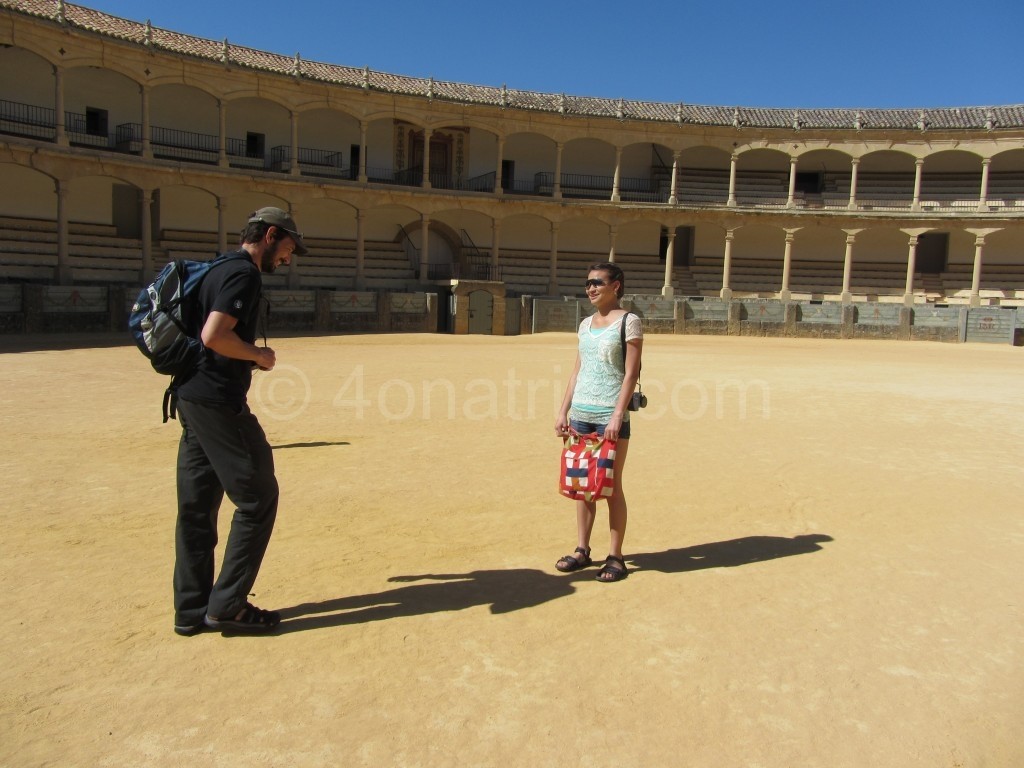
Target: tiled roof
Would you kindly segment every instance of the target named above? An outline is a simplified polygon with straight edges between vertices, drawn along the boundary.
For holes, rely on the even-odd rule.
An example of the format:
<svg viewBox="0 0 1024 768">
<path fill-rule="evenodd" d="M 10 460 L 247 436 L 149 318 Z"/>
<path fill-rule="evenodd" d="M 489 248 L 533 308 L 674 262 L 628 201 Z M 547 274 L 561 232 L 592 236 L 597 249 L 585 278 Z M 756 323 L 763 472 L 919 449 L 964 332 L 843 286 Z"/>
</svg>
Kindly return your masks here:
<svg viewBox="0 0 1024 768">
<path fill-rule="evenodd" d="M 0 0 L 3 8 L 164 51 L 340 85 L 459 103 L 479 104 L 588 117 L 600 117 L 700 125 L 796 129 L 983 130 L 1024 127 L 1024 104 L 1004 106 L 927 109 L 809 109 L 751 108 L 634 101 L 552 94 L 417 78 L 305 60 L 231 44 L 228 40 L 214 41 L 156 28 L 148 24 L 126 20 L 59 0 Z"/>
</svg>

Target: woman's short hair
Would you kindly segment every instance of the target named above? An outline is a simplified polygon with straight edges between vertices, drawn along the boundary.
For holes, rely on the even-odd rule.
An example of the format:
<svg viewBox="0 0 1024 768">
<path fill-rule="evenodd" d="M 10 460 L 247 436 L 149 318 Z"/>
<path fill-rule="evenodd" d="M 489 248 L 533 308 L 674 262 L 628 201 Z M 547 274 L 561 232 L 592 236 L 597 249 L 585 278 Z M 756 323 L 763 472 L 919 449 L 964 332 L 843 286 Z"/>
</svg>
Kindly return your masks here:
<svg viewBox="0 0 1024 768">
<path fill-rule="evenodd" d="M 625 291 L 625 279 L 623 270 L 612 262 L 601 262 L 590 265 L 587 272 L 598 271 L 603 271 L 607 273 L 610 281 L 619 281 L 619 287 L 616 292 L 617 298 L 622 298 Z"/>
</svg>

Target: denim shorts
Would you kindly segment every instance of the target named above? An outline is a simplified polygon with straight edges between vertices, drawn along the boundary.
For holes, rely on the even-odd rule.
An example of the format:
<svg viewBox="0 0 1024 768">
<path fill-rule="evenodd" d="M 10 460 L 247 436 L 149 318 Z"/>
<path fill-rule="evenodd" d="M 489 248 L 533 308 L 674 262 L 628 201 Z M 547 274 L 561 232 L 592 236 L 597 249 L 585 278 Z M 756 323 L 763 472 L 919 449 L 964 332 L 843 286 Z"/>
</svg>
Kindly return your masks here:
<svg viewBox="0 0 1024 768">
<path fill-rule="evenodd" d="M 589 434 L 595 432 L 602 437 L 607 423 L 599 423 L 570 419 L 570 427 L 578 433 L 583 434 Z M 618 438 L 620 440 L 628 440 L 630 437 L 630 421 L 624 420 L 621 425 Z"/>
</svg>

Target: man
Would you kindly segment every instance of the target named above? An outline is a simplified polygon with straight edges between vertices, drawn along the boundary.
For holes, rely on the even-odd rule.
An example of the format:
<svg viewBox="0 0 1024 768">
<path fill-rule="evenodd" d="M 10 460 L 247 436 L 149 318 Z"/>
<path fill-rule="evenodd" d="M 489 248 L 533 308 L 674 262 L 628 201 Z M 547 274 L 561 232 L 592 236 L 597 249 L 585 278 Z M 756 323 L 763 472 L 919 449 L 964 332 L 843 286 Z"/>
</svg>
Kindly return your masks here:
<svg viewBox="0 0 1024 768">
<path fill-rule="evenodd" d="M 253 607 L 247 599 L 256 579 L 275 523 L 279 494 L 271 448 L 256 417 L 249 410 L 246 399 L 254 366 L 267 372 L 275 367 L 276 357 L 272 348 L 255 346 L 260 316 L 262 273 L 271 273 L 280 265 L 289 265 L 293 256 L 308 252 L 292 218 L 280 208 L 268 207 L 252 213 L 242 234 L 239 250 L 206 274 L 197 294 L 196 329 L 206 349 L 196 370 L 176 388 L 177 410 L 182 429 L 177 466 L 178 510 L 174 577 L 175 633 L 188 636 L 208 629 L 255 633 L 272 631 L 280 622 L 279 613 Z M 235 508 L 218 578 L 214 583 L 214 552 L 217 541 L 217 515 L 225 492 Z"/>
</svg>

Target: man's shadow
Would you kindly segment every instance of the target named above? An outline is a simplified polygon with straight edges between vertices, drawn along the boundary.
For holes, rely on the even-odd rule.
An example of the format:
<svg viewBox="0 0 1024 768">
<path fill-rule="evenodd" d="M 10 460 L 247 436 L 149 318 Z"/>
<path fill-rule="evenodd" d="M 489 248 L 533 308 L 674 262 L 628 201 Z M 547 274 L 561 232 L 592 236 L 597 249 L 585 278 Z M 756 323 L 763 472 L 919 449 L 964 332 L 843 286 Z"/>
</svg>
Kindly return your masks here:
<svg viewBox="0 0 1024 768">
<path fill-rule="evenodd" d="M 313 603 L 303 603 L 280 611 L 284 622 L 280 627 L 281 633 L 352 624 L 440 612 L 456 611 L 489 604 L 491 614 L 500 614 L 535 606 L 571 594 L 575 591 L 574 582 L 584 577 L 592 578 L 593 571 L 567 575 L 546 573 L 536 569 L 504 569 L 500 570 L 480 570 L 459 574 L 423 574 L 391 577 L 388 581 L 409 584 L 373 594 L 357 595 Z"/>
<path fill-rule="evenodd" d="M 492 614 L 501 614 L 532 607 L 570 595 L 576 591 L 575 584 L 582 580 L 593 580 L 596 572 L 593 568 L 570 574 L 554 574 L 535 569 L 478 570 L 459 574 L 431 574 L 396 576 L 388 581 L 407 585 L 375 593 L 300 604 L 280 610 L 283 620 L 278 633 L 285 633 L 466 609 L 488 604 Z M 679 573 L 711 568 L 731 567 L 820 551 L 822 543 L 833 540 L 823 533 L 791 537 L 756 536 L 625 557 L 632 569 Z"/>
</svg>

